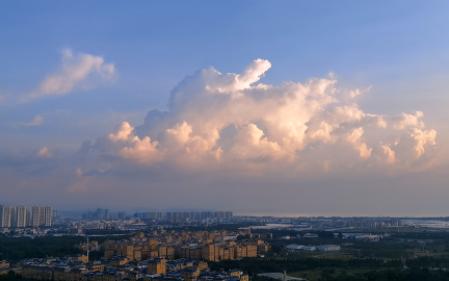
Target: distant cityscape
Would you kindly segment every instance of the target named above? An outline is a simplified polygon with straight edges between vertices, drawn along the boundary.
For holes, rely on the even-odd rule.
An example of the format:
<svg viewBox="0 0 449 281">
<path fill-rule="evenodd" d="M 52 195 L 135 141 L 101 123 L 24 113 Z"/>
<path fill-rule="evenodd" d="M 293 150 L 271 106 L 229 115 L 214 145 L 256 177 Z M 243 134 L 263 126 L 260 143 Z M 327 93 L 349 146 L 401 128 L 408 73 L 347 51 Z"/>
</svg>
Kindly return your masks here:
<svg viewBox="0 0 449 281">
<path fill-rule="evenodd" d="M 333 263 L 333 268 L 345 267 L 345 263 L 339 264 L 339 260 L 351 260 L 363 268 L 377 268 L 379 264 L 393 271 L 411 266 L 419 260 L 419 266 L 428 265 L 427 257 L 438 258 L 445 257 L 447 246 L 446 234 L 449 230 L 449 218 L 351 217 L 297 217 L 239 216 L 230 211 L 172 211 L 144 211 L 134 212 L 114 211 L 102 208 L 77 212 L 59 211 L 50 206 L 12 206 L 0 205 L 0 277 L 6 275 L 27 280 L 56 281 L 209 281 L 330 280 L 301 271 L 307 262 L 328 266 L 329 261 Z M 285 267 L 293 272 L 291 277 L 284 271 Z M 435 268 L 443 273 L 445 269 Z"/>
<path fill-rule="evenodd" d="M 209 223 L 230 222 L 233 217 L 233 213 L 229 211 L 159 211 L 139 212 L 129 213 L 121 211 L 117 212 L 112 212 L 108 209 L 100 208 L 83 212 L 80 216 L 81 220 L 86 221 L 92 221 L 101 220 L 105 221 L 112 220 L 118 220 L 137 219 L 149 222 L 182 223 Z M 42 227 L 52 227 L 57 219 L 61 220 L 65 218 L 70 220 L 78 217 L 68 215 L 63 212 L 57 212 L 53 207 L 47 206 L 14 206 L 0 205 L 0 228 L 6 229 L 13 228 Z"/>
<path fill-rule="evenodd" d="M 231 220 L 233 216 L 233 213 L 229 211 L 149 211 L 147 212 L 137 212 L 133 213 L 132 217 L 148 221 L 157 222 L 183 223 L 194 222 L 223 222 Z M 82 219 L 89 220 L 123 219 L 131 217 L 130 215 L 125 212 L 112 212 L 108 209 L 99 208 L 93 211 L 87 211 L 81 215 Z"/>
</svg>

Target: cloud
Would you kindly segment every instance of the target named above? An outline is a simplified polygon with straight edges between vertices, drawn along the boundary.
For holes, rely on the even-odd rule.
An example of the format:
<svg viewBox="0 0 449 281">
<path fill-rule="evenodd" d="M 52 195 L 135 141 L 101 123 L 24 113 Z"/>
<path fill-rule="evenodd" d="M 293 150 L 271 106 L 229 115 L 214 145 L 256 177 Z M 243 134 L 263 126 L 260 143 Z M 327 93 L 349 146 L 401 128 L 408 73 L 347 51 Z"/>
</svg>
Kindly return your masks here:
<svg viewBox="0 0 449 281">
<path fill-rule="evenodd" d="M 123 122 L 117 130 L 117 131 L 108 135 L 108 139 L 113 143 L 120 147 L 118 153 L 121 157 L 135 161 L 141 164 L 150 164 L 154 162 L 154 160 L 158 158 L 159 152 L 157 151 L 157 147 L 158 143 L 152 141 L 150 137 L 146 136 L 141 138 L 134 134 L 134 128 L 127 122 Z"/>
<path fill-rule="evenodd" d="M 387 163 L 392 164 L 394 164 L 396 161 L 396 154 L 394 150 L 388 145 L 382 145 L 381 147 L 384 154 L 385 154 Z"/>
<path fill-rule="evenodd" d="M 55 152 L 46 146 L 38 150 L 0 153 L 0 176 L 7 187 L 1 195 L 9 200 L 23 200 L 23 193 L 33 200 L 56 202 L 61 208 L 81 208 L 101 205 L 113 208 L 203 208 L 252 211 L 296 211 L 304 214 L 351 215 L 375 214 L 392 215 L 394 211 L 403 211 L 413 215 L 421 215 L 412 208 L 431 195 L 433 202 L 429 210 L 438 212 L 447 209 L 446 198 L 447 142 L 426 120 L 424 113 L 416 110 L 388 115 L 366 110 L 360 105 L 366 90 L 342 88 L 334 75 L 299 82 L 288 81 L 272 84 L 263 81 L 272 63 L 258 59 L 240 73 L 223 73 L 213 68 L 203 69 L 185 78 L 172 90 L 167 110 L 151 110 L 142 122 L 131 121 L 125 116 L 117 122 L 116 128 L 83 143 L 75 153 L 68 151 Z M 98 201 L 102 196 L 108 200 Z"/>
<path fill-rule="evenodd" d="M 23 126 L 28 127 L 34 127 L 41 126 L 44 122 L 44 117 L 41 115 L 36 115 L 28 122 L 22 123 Z"/>
<path fill-rule="evenodd" d="M 411 127 L 416 127 L 420 128 L 424 127 L 424 124 L 422 120 L 424 113 L 420 111 L 416 111 L 415 113 L 402 113 L 400 117 L 394 126 L 398 129 L 403 129 Z"/>
<path fill-rule="evenodd" d="M 85 53 L 74 53 L 69 48 L 62 51 L 62 60 L 60 69 L 56 72 L 47 76 L 34 91 L 27 95 L 23 100 L 31 100 L 47 96 L 59 96 L 64 95 L 78 88 L 85 87 L 89 84 L 95 84 L 101 81 L 105 81 L 112 80 L 116 74 L 116 69 L 114 64 L 105 62 L 103 57 Z"/>
<path fill-rule="evenodd" d="M 129 139 L 133 132 L 134 128 L 127 122 L 122 122 L 122 123 L 116 132 L 109 134 L 109 139 L 113 142 L 125 141 Z"/>
<path fill-rule="evenodd" d="M 48 147 L 44 146 L 45 147 L 40 148 L 37 153 L 37 156 L 41 158 L 49 158 L 51 155 L 49 150 Z"/>
<path fill-rule="evenodd" d="M 436 143 L 437 132 L 433 129 L 429 130 L 425 130 L 418 128 L 413 128 L 413 132 L 411 133 L 411 137 L 415 140 L 415 144 L 414 147 L 416 154 L 417 157 L 421 157 L 426 151 L 426 147 L 431 145 L 435 145 Z"/>
<path fill-rule="evenodd" d="M 371 157 L 372 152 L 372 148 L 369 148 L 368 146 L 362 139 L 364 132 L 364 128 L 360 127 L 353 130 L 347 136 L 347 141 L 354 146 L 354 148 L 358 151 L 360 158 L 365 159 L 367 159 Z"/>
<path fill-rule="evenodd" d="M 432 147 L 436 144 L 437 132 L 426 127 L 422 111 L 389 115 L 366 112 L 357 102 L 364 91 L 357 89 L 345 90 L 340 88 L 335 77 L 316 78 L 303 82 L 286 81 L 278 85 L 263 84 L 259 81 L 271 67 L 271 63 L 263 59 L 255 59 L 241 74 L 231 73 L 222 73 L 213 68 L 206 68 L 183 80 L 172 92 L 167 111 L 154 110 L 149 112 L 143 124 L 135 127 L 125 120 L 115 131 L 99 139 L 86 150 L 116 163 L 124 162 L 150 167 L 157 165 L 172 166 L 182 169 L 197 170 L 217 168 L 222 169 L 270 171 L 279 169 L 288 170 L 295 175 L 311 171 L 322 173 L 336 169 L 349 171 L 355 167 L 386 168 L 392 165 L 406 169 L 422 162 L 431 157 Z"/>
</svg>

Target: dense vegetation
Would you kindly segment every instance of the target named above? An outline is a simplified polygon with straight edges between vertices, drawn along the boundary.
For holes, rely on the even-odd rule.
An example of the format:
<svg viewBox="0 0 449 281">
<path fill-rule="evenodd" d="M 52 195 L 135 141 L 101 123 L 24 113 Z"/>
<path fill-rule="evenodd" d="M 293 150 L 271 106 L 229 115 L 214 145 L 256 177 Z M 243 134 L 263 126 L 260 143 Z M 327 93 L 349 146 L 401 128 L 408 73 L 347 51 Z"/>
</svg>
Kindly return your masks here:
<svg viewBox="0 0 449 281">
<path fill-rule="evenodd" d="M 333 277 L 332 274 L 325 274 L 318 280 L 323 281 L 445 281 L 449 280 L 449 272 L 441 271 L 432 271 L 425 269 L 412 269 L 410 270 L 385 270 L 377 271 L 375 270 L 364 273 L 356 274 L 349 274 L 345 272 L 339 274 Z"/>
<path fill-rule="evenodd" d="M 210 264 L 214 270 L 238 268 L 250 273 L 252 281 L 273 281 L 273 279 L 257 276 L 257 273 L 268 272 L 281 272 L 285 270 L 291 275 L 305 278 L 312 281 L 394 281 L 409 281 L 418 280 L 422 281 L 431 280 L 449 280 L 449 273 L 444 266 L 449 265 L 449 258 L 432 258 L 426 257 L 409 260 L 406 268 L 401 260 L 396 260 L 384 261 L 377 259 L 348 259 L 350 260 L 336 259 L 302 258 L 268 259 L 245 259 L 238 261 L 226 261 Z"/>
<path fill-rule="evenodd" d="M 0 281 L 32 281 L 36 281 L 33 279 L 27 279 L 23 278 L 19 275 L 16 274 L 12 271 L 11 271 L 6 274 L 2 275 L 0 275 Z"/>
<path fill-rule="evenodd" d="M 210 267 L 215 270 L 223 269 L 227 270 L 235 268 L 239 268 L 254 275 L 254 274 L 266 272 L 283 272 L 284 270 L 288 272 L 295 272 L 305 270 L 328 268 L 352 269 L 357 268 L 396 267 L 400 266 L 400 261 L 396 261 L 384 262 L 380 260 L 368 259 L 351 259 L 347 260 L 343 259 L 325 259 L 309 258 L 303 257 L 305 258 L 249 258 L 240 260 L 224 261 L 210 264 Z"/>
<path fill-rule="evenodd" d="M 16 238 L 0 236 L 0 260 L 4 259 L 12 262 L 27 258 L 66 256 L 67 255 L 75 255 L 80 253 L 79 245 L 85 238 L 73 236 L 53 237 L 50 236 L 34 238 L 34 239 L 26 237 Z"/>
</svg>

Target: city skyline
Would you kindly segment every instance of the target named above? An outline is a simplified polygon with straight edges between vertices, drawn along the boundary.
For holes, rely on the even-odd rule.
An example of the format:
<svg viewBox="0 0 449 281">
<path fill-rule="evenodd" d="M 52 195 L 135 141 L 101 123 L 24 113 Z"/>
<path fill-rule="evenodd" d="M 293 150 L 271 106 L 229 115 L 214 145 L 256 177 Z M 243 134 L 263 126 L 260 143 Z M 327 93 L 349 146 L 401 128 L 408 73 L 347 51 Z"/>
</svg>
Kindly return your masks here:
<svg viewBox="0 0 449 281">
<path fill-rule="evenodd" d="M 138 2 L 134 5 L 101 2 L 57 3 L 49 1 L 35 3 L 18 1 L 0 4 L 0 34 L 3 38 L 0 57 L 0 205 L 47 205 L 62 210 L 105 208 L 117 210 L 228 210 L 238 214 L 312 216 L 449 216 L 447 171 L 449 165 L 448 105 L 449 20 L 446 15 L 449 4 L 444 2 L 397 1 L 390 3 L 324 2 L 230 1 L 226 3 L 190 3 Z"/>
</svg>

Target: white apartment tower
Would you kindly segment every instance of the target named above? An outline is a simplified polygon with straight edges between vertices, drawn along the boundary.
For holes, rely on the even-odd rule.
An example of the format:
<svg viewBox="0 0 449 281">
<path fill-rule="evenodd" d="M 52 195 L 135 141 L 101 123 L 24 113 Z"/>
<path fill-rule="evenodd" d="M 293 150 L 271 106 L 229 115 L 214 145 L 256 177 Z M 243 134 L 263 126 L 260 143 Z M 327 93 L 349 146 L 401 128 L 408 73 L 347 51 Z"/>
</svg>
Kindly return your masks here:
<svg viewBox="0 0 449 281">
<path fill-rule="evenodd" d="M 38 227 L 42 226 L 51 227 L 53 223 L 53 211 L 51 207 L 43 207 L 33 206 L 31 209 L 31 226 L 34 227 Z"/>
<path fill-rule="evenodd" d="M 48 207 L 44 207 L 44 220 L 43 222 L 44 226 L 49 227 L 51 227 L 53 223 L 53 210 L 52 208 L 47 206 Z"/>
<path fill-rule="evenodd" d="M 32 227 L 39 227 L 40 225 L 40 213 L 41 207 L 33 206 L 31 209 L 31 221 L 30 223 Z"/>
<path fill-rule="evenodd" d="M 0 205 L 0 228 L 8 228 L 12 227 L 13 212 L 13 208 L 11 207 Z"/>
<path fill-rule="evenodd" d="M 15 208 L 14 221 L 14 226 L 19 228 L 23 228 L 27 226 L 28 226 L 28 211 L 26 207 L 24 206 L 18 206 Z"/>
</svg>

